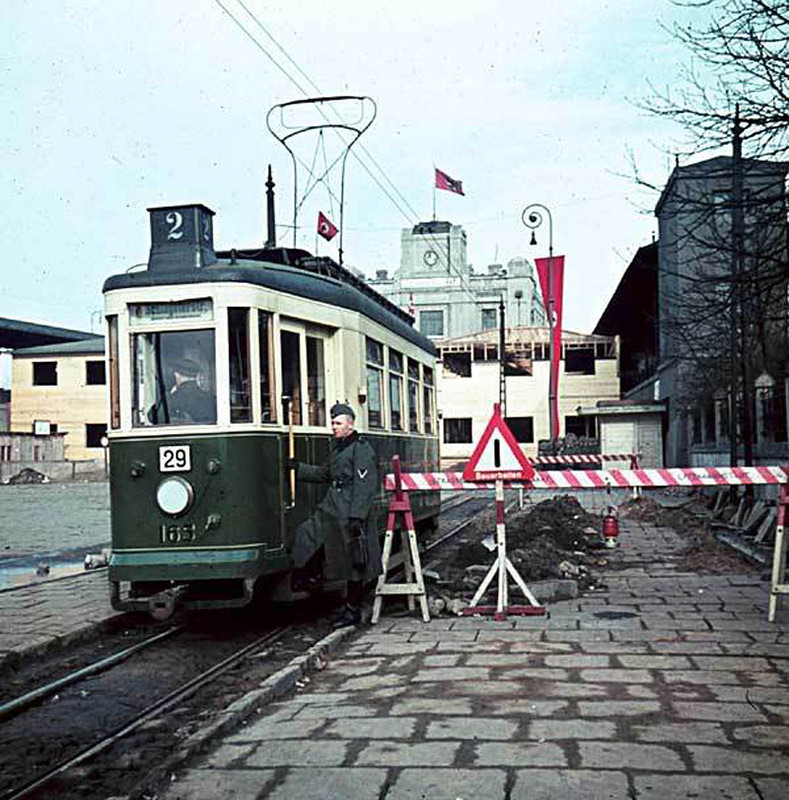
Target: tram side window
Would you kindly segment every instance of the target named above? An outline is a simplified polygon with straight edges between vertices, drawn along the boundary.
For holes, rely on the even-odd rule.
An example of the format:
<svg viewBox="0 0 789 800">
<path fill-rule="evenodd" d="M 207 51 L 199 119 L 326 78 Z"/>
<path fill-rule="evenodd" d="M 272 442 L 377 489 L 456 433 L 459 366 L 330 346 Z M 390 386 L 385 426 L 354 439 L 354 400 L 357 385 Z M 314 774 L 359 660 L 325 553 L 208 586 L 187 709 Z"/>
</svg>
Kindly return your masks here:
<svg viewBox="0 0 789 800">
<path fill-rule="evenodd" d="M 248 309 L 242 308 L 229 308 L 228 313 L 228 324 L 230 395 L 230 423 L 250 422 L 252 418 L 249 360 L 248 327 Z"/>
<path fill-rule="evenodd" d="M 408 361 L 408 400 L 409 432 L 419 432 L 419 427 L 418 398 L 419 396 L 419 363 L 410 359 Z"/>
<path fill-rule="evenodd" d="M 294 332 L 282 330 L 280 335 L 281 349 L 282 390 L 284 396 L 290 398 L 290 410 L 294 425 L 301 425 L 301 387 L 299 335 Z M 284 422 L 289 423 L 287 417 Z"/>
<path fill-rule="evenodd" d="M 370 427 L 383 428 L 383 364 L 383 345 L 367 337 L 366 342 L 366 371 L 367 391 L 368 423 Z"/>
<path fill-rule="evenodd" d="M 272 350 L 272 339 L 271 335 L 272 315 L 262 311 L 258 311 L 258 320 L 259 361 L 260 373 L 260 389 L 261 419 L 263 423 L 276 421 L 276 407 L 273 402 L 274 390 L 274 379 L 273 368 L 274 360 Z"/>
<path fill-rule="evenodd" d="M 403 356 L 398 352 L 389 348 L 389 384 L 390 406 L 390 421 L 392 430 L 403 430 L 403 415 L 402 411 L 403 401 Z"/>
<path fill-rule="evenodd" d="M 213 329 L 136 334 L 133 338 L 133 423 L 136 428 L 163 425 L 208 424 L 216 422 L 215 356 Z"/>
<path fill-rule="evenodd" d="M 424 429 L 426 434 L 433 434 L 434 430 L 434 405 L 433 401 L 434 393 L 434 380 L 433 369 L 429 367 L 423 366 L 423 401 Z"/>
<path fill-rule="evenodd" d="M 326 426 L 326 395 L 324 349 L 324 343 L 321 338 L 306 336 L 307 371 L 308 419 L 309 426 Z"/>
</svg>

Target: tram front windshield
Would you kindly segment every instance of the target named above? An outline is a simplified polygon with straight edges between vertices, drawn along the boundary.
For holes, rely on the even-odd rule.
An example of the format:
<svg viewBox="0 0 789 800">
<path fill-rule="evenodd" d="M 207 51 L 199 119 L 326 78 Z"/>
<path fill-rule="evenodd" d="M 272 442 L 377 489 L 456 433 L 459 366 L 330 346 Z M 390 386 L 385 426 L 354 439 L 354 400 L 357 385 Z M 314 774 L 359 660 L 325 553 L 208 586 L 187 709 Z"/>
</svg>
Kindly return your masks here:
<svg viewBox="0 0 789 800">
<path fill-rule="evenodd" d="M 133 404 L 133 420 L 135 428 L 166 425 L 209 424 L 216 422 L 216 398 L 214 334 L 212 329 L 138 334 L 133 336 L 134 381 Z"/>
</svg>

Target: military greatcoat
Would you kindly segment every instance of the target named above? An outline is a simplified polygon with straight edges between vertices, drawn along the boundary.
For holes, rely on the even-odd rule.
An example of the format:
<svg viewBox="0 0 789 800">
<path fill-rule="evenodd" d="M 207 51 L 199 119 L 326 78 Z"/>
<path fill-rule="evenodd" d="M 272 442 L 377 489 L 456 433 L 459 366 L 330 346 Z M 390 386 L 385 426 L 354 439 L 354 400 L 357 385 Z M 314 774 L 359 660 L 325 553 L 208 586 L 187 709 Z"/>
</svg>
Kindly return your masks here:
<svg viewBox="0 0 789 800">
<path fill-rule="evenodd" d="M 374 504 L 380 490 L 375 453 L 369 443 L 354 430 L 347 438 L 332 439 L 328 462 L 320 466 L 299 463 L 297 467 L 297 481 L 329 483 L 328 491 L 311 516 L 296 528 L 292 554 L 295 567 L 302 568 L 322 545 L 325 554 L 323 574 L 326 581 L 370 581 L 381 573 L 381 552 Z M 349 519 L 361 519 L 364 524 L 368 555 L 366 567 L 360 569 L 352 565 L 349 548 L 352 534 Z"/>
</svg>

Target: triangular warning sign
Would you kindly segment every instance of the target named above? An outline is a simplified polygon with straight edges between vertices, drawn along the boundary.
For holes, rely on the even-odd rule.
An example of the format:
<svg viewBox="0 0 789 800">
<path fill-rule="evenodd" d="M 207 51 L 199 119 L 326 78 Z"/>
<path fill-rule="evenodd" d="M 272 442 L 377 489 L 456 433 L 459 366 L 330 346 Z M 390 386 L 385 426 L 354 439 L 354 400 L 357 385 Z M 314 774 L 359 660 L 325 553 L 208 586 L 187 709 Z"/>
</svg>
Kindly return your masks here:
<svg viewBox="0 0 789 800">
<path fill-rule="evenodd" d="M 502 417 L 499 404 L 495 404 L 493 414 L 488 424 L 463 471 L 463 479 L 470 481 L 513 480 L 531 481 L 534 476 L 534 469 L 521 450 L 515 438 Z"/>
</svg>

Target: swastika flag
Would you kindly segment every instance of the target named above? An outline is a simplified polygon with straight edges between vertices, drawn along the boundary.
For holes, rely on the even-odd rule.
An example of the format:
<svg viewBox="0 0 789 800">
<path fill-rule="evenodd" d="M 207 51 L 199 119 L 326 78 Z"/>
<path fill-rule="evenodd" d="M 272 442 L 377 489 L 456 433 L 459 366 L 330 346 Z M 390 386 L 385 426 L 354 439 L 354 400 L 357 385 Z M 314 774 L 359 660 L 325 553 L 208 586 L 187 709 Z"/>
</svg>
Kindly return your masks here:
<svg viewBox="0 0 789 800">
<path fill-rule="evenodd" d="M 319 210 L 317 226 L 317 233 L 329 242 L 338 232 L 338 228 Z"/>
<path fill-rule="evenodd" d="M 442 171 L 436 168 L 435 169 L 435 187 L 444 190 L 456 193 L 464 196 L 464 192 L 462 186 L 462 182 L 452 178 Z"/>
</svg>

